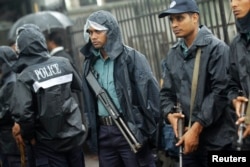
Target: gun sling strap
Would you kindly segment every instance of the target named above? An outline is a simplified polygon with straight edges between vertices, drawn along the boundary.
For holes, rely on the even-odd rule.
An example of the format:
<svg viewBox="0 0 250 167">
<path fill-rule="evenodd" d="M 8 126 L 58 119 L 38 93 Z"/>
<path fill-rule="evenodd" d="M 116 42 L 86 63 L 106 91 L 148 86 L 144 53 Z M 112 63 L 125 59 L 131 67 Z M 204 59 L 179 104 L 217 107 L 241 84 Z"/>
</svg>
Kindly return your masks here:
<svg viewBox="0 0 250 167">
<path fill-rule="evenodd" d="M 190 108 L 190 114 L 188 128 L 192 127 L 191 126 L 191 121 L 193 110 L 194 102 L 196 94 L 198 81 L 199 70 L 200 62 L 201 52 L 201 48 L 198 48 L 197 52 L 196 53 L 194 68 L 193 73 L 192 82 L 191 93 Z"/>
</svg>

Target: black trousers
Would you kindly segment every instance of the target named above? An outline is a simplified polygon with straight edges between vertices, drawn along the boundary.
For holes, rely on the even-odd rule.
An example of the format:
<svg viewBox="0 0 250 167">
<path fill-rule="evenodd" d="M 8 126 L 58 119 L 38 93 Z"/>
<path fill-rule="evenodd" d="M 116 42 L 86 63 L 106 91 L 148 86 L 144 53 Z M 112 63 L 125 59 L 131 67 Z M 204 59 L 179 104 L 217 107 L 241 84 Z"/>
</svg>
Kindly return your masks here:
<svg viewBox="0 0 250 167">
<path fill-rule="evenodd" d="M 34 153 L 35 157 L 35 166 L 38 167 L 85 167 L 84 158 L 83 149 L 82 147 L 76 148 L 66 152 L 60 153 L 54 151 L 49 148 L 42 145 L 36 144 L 33 148 Z"/>
<path fill-rule="evenodd" d="M 131 150 L 130 146 L 129 145 L 120 131 L 116 126 L 106 126 L 102 125 L 100 126 L 99 135 L 99 157 L 100 167 L 155 167 L 155 163 L 151 151 L 147 145 L 144 146 L 138 153 L 134 154 Z"/>
<path fill-rule="evenodd" d="M 192 153 L 185 155 L 183 155 L 183 167 L 208 167 L 208 152 L 204 147 L 200 146 L 199 146 L 197 150 Z M 234 150 L 232 146 L 232 144 L 230 144 L 225 146 L 220 150 L 223 151 L 232 151 Z"/>
</svg>

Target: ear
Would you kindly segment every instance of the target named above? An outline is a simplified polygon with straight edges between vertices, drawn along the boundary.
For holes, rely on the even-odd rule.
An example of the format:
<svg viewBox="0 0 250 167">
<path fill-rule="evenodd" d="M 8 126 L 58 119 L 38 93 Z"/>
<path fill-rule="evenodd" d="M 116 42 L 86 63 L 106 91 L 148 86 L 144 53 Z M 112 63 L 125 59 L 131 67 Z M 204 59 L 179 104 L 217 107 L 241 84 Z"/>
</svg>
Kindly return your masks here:
<svg viewBox="0 0 250 167">
<path fill-rule="evenodd" d="M 199 21 L 199 14 L 198 13 L 194 13 L 193 12 L 192 17 L 194 21 L 194 23 L 197 23 L 198 25 Z"/>
</svg>

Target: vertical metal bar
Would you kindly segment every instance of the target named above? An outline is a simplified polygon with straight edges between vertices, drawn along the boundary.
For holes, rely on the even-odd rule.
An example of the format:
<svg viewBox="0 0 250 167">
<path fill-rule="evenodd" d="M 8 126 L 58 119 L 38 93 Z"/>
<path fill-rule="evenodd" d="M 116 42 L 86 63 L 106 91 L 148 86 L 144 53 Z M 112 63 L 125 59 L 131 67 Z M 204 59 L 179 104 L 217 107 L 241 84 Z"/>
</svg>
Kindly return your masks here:
<svg viewBox="0 0 250 167">
<path fill-rule="evenodd" d="M 175 39 L 176 41 L 175 35 L 173 34 L 170 21 L 168 21 L 169 28 L 171 32 L 171 40 L 172 44 L 176 42 Z M 170 0 L 168 0 L 169 2 L 170 5 Z"/>
<path fill-rule="evenodd" d="M 159 20 L 159 32 L 162 33 L 161 42 L 160 48 L 161 60 L 164 59 L 167 52 L 166 49 L 163 49 L 169 47 L 169 45 L 166 45 L 165 47 L 165 43 L 168 43 L 167 34 L 165 30 L 166 30 L 166 18 L 158 18 Z M 159 13 L 158 14 L 164 10 L 166 10 L 166 9 L 169 4 L 168 5 L 167 0 L 160 0 L 160 3 L 158 3 L 163 5 L 158 5 L 158 9 Z M 162 7 L 163 6 L 165 7 Z"/>
<path fill-rule="evenodd" d="M 206 16 L 206 10 L 205 6 L 206 4 L 205 3 L 207 2 L 203 2 L 199 1 L 201 2 L 199 3 L 201 7 L 202 8 L 199 8 L 200 13 L 202 12 L 204 13 L 200 14 L 200 22 L 202 19 L 203 21 L 203 23 L 208 26 L 208 24 Z M 197 4 L 198 6 L 198 1 Z"/>
<path fill-rule="evenodd" d="M 137 31 L 133 38 L 134 38 L 135 42 L 136 40 L 137 45 L 136 50 L 137 48 L 140 52 L 141 51 L 144 49 L 142 48 L 141 47 L 140 35 L 143 31 L 143 27 L 141 19 L 142 21 L 142 19 L 140 15 L 140 11 L 142 11 L 141 7 L 141 3 L 140 0 L 137 0 L 136 7 L 136 12 L 135 10 L 136 15 L 135 16 L 137 19 L 136 23 L 137 27 Z"/>
<path fill-rule="evenodd" d="M 217 14 L 217 4 L 215 3 L 219 2 L 217 0 L 213 0 L 212 2 L 214 5 L 215 20 L 217 22 L 214 24 L 218 26 L 215 26 L 217 30 L 218 35 L 216 36 L 219 38 L 221 38 L 220 31 L 219 19 L 218 16 L 220 14 Z"/>
<path fill-rule="evenodd" d="M 209 15 L 208 15 L 211 27 L 210 26 L 211 31 L 213 28 L 213 19 L 211 5 L 210 7 L 211 3 L 208 1 L 207 0 L 207 4 Z M 212 32 L 213 32 L 214 31 L 212 31 Z"/>
<path fill-rule="evenodd" d="M 160 71 L 160 66 L 159 64 L 160 60 L 156 47 L 157 49 L 156 42 L 156 37 L 158 37 L 158 33 L 156 32 L 154 32 L 154 25 L 155 25 L 153 21 L 153 20 L 154 15 L 150 13 L 152 13 L 151 8 L 150 0 L 147 0 L 147 5 L 149 13 L 148 18 L 149 16 L 149 22 L 151 26 L 150 25 L 151 29 L 151 33 L 150 37 L 152 41 L 153 45 L 151 46 L 152 48 L 152 52 L 151 56 L 156 58 L 157 59 L 152 59 L 152 63 L 153 62 L 151 67 L 154 67 L 156 74 L 157 78 L 159 77 L 161 72 Z"/>
<path fill-rule="evenodd" d="M 131 23 L 133 23 L 133 19 L 134 19 L 132 15 L 132 12 L 129 11 L 133 8 L 128 6 L 128 8 L 126 8 L 126 16 L 129 16 L 129 19 L 125 22 L 127 22 L 126 26 L 127 24 L 127 28 L 125 28 L 129 30 L 128 33 L 129 31 L 128 37 L 134 36 L 134 33 L 133 33 L 136 27 L 136 26 Z M 129 5 L 132 6 L 132 5 L 133 4 Z"/>
<path fill-rule="evenodd" d="M 229 44 L 230 43 L 228 33 L 227 27 L 227 23 L 225 13 L 224 4 L 224 0 L 220 0 L 219 2 L 218 0 L 221 14 L 222 26 L 224 37 L 224 39 L 225 43 Z"/>
<path fill-rule="evenodd" d="M 143 1 L 140 1 L 141 6 L 140 4 L 141 8 L 142 7 L 140 11 L 141 11 L 140 15 L 143 26 L 142 31 L 139 37 L 140 38 L 142 39 L 140 44 L 140 48 L 143 49 L 139 51 L 141 51 L 146 55 L 149 60 L 150 61 L 151 61 L 150 59 L 151 57 L 149 52 L 146 52 L 146 51 L 148 47 L 148 42 L 147 44 L 145 35 L 147 31 L 147 19 L 144 14 L 146 9 L 145 6 L 145 0 L 141 0 Z"/>
</svg>

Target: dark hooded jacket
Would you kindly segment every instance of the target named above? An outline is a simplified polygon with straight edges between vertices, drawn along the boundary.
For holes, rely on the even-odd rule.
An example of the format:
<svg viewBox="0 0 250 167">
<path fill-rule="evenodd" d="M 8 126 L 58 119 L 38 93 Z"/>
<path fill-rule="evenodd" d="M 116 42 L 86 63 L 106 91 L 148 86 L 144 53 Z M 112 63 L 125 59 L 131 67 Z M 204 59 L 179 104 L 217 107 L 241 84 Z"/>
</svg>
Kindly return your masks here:
<svg viewBox="0 0 250 167">
<path fill-rule="evenodd" d="M 227 87 L 229 77 L 228 74 L 228 60 L 229 48 L 225 43 L 214 37 L 212 33 L 204 26 L 201 26 L 198 34 L 193 44 L 189 49 L 186 57 L 184 57 L 181 45 L 184 39 L 182 39 L 172 47 L 163 63 L 163 73 L 164 83 L 160 94 L 161 102 L 161 107 L 166 117 L 167 113 L 174 112 L 174 106 L 177 101 L 181 103 L 182 109 L 185 116 L 185 122 L 187 127 L 190 115 L 190 107 L 191 89 L 194 64 L 197 48 L 201 48 L 201 54 L 198 81 L 197 86 L 197 90 L 194 102 L 193 112 L 191 118 L 192 122 L 199 122 L 204 128 L 200 136 L 200 146 L 214 150 L 220 149 L 227 145 L 232 143 L 235 130 L 234 121 L 234 111 L 228 108 L 226 109 L 228 102 L 225 91 Z"/>
<path fill-rule="evenodd" d="M 103 11 L 98 11 L 90 15 L 88 19 L 101 25 L 108 28 L 107 37 L 107 41 L 104 47 L 104 49 L 107 54 L 114 62 L 114 80 L 115 88 L 122 110 L 122 116 L 124 120 L 138 140 L 142 143 L 153 137 L 153 136 L 156 131 L 156 124 L 159 117 L 159 86 L 144 55 L 133 49 L 123 44 L 120 30 L 117 21 L 109 12 Z M 83 96 L 88 98 L 84 98 L 84 106 L 85 110 L 88 114 L 91 128 L 89 139 L 93 151 L 97 151 L 98 128 L 99 124 L 98 122 L 97 100 L 95 95 L 85 78 L 91 67 L 95 57 L 93 53 L 94 49 L 90 40 L 89 41 L 81 50 L 81 51 L 85 57 L 83 68 Z"/>
<path fill-rule="evenodd" d="M 250 36 L 250 11 L 244 18 L 236 20 L 236 24 L 239 32 L 235 38 L 233 40 L 230 46 L 230 71 L 231 77 L 229 89 L 229 95 L 230 101 L 231 101 L 236 98 L 239 94 L 239 90 L 243 90 L 243 95 L 247 97 L 250 95 L 250 39 L 248 39 L 248 36 Z"/>
<path fill-rule="evenodd" d="M 1 46 L 0 49 L 0 68 L 1 72 L 0 85 L 0 152 L 4 154 L 14 154 L 18 155 L 19 153 L 16 142 L 13 137 L 12 134 L 12 128 L 14 124 L 14 120 L 12 119 L 10 106 L 11 104 L 12 98 L 11 98 L 16 80 L 16 75 L 15 73 L 11 71 L 11 65 L 14 59 L 15 61 L 17 57 L 17 56 L 12 48 L 7 46 Z"/>
<path fill-rule="evenodd" d="M 238 96 L 240 95 L 238 91 L 242 91 L 242 95 L 248 98 L 250 97 L 250 12 L 248 12 L 248 13 L 245 17 L 236 20 L 236 25 L 238 30 L 238 34 L 237 35 L 233 40 L 230 46 L 230 74 L 231 78 L 230 81 L 228 94 L 230 101 L 230 102 Z M 246 137 L 243 142 L 244 144 L 243 149 L 249 149 L 250 147 L 250 137 Z"/>
<path fill-rule="evenodd" d="M 14 69 L 18 74 L 15 90 L 15 93 L 13 107 L 13 114 L 16 122 L 20 124 L 21 128 L 21 134 L 24 139 L 28 140 L 35 138 L 37 143 L 48 147 L 58 152 L 68 151 L 83 144 L 85 136 L 85 130 L 86 128 L 82 121 L 82 115 L 78 105 L 72 95 L 72 91 L 81 91 L 81 80 L 78 74 L 70 63 L 68 59 L 60 57 L 49 57 L 45 40 L 43 35 L 35 25 L 24 25 L 18 33 L 17 42 L 17 47 L 19 51 L 19 57 L 17 61 L 14 65 Z"/>
</svg>

